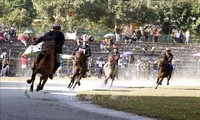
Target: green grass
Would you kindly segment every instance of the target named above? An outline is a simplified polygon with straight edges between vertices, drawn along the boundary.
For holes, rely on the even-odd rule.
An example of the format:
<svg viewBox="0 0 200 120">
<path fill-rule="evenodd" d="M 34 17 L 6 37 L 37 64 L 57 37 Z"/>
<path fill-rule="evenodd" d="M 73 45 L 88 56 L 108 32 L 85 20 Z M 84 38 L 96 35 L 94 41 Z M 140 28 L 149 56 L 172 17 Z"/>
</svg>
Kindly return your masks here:
<svg viewBox="0 0 200 120">
<path fill-rule="evenodd" d="M 155 97 L 154 92 L 149 92 L 150 88 L 145 89 L 140 91 L 139 90 L 137 91 L 138 88 L 133 88 L 131 89 L 121 89 L 118 91 L 117 89 L 113 90 L 106 90 L 86 91 L 78 94 L 78 98 L 81 100 L 88 100 L 93 101 L 94 104 L 97 104 L 102 106 L 108 108 L 124 111 L 133 113 L 144 116 L 161 119 L 164 120 L 200 120 L 200 97 L 194 95 L 199 93 L 200 91 L 198 88 L 194 89 L 195 88 L 191 88 L 189 89 L 187 88 L 183 89 L 187 95 L 191 92 L 197 92 L 191 96 L 183 96 L 179 94 L 180 90 L 179 89 L 167 88 L 169 89 L 163 88 L 160 92 L 164 90 L 170 92 L 171 90 L 175 92 L 171 96 L 169 92 L 169 96 L 157 94 Z M 145 95 L 145 91 L 148 91 L 149 93 Z M 141 93 L 142 95 L 143 96 L 136 94 L 137 93 Z"/>
</svg>

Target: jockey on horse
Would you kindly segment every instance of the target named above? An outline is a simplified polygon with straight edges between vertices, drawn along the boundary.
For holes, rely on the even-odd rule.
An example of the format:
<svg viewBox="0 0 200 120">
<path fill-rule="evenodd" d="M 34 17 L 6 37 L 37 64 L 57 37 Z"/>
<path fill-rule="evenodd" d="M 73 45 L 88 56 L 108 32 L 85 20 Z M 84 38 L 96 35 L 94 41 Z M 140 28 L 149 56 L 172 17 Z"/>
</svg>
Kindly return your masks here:
<svg viewBox="0 0 200 120">
<path fill-rule="evenodd" d="M 59 68 L 60 64 L 60 54 L 62 54 L 62 49 L 65 39 L 64 35 L 61 31 L 60 32 L 61 28 L 60 24 L 57 23 L 53 25 L 53 31 L 50 31 L 44 35 L 39 38 L 34 44 L 35 45 L 36 45 L 41 42 L 44 41 L 46 36 L 52 36 L 54 38 L 55 46 L 54 45 L 55 49 L 55 63 L 56 61 L 53 72 L 49 77 L 51 79 L 53 79 L 53 75 L 58 68 Z M 41 60 L 44 56 L 43 52 L 41 51 L 38 55 L 36 62 L 36 65 L 35 63 L 32 69 L 34 70 L 40 62 Z"/>
<path fill-rule="evenodd" d="M 118 62 L 120 58 L 120 54 L 118 50 L 119 50 L 119 47 L 117 45 L 113 45 L 113 47 L 114 51 L 108 56 L 108 61 L 103 67 L 105 78 L 104 84 L 106 85 L 108 83 L 108 79 L 111 78 L 112 80 L 110 87 L 111 85 L 112 87 L 113 82 L 116 77 L 118 78 Z"/>
<path fill-rule="evenodd" d="M 78 44 L 77 48 L 73 51 L 72 55 L 74 56 L 76 51 L 83 51 L 84 55 L 85 53 L 85 57 L 82 62 L 82 63 L 85 67 L 87 70 L 86 69 L 87 73 L 89 71 L 88 68 L 88 59 L 91 55 L 91 50 L 89 45 L 88 42 L 92 40 L 93 39 L 95 39 L 90 35 L 85 35 L 87 34 L 83 35 L 82 40 L 83 38 L 83 44 Z"/>
<path fill-rule="evenodd" d="M 120 58 L 119 46 L 115 45 L 113 45 L 113 48 L 114 50 L 110 59 L 110 62 L 115 62 L 118 66 L 118 62 Z"/>
<path fill-rule="evenodd" d="M 166 50 L 163 56 L 162 56 L 166 62 L 167 67 L 171 68 L 170 69 L 170 73 L 172 73 L 173 69 L 172 63 L 173 55 L 171 52 L 171 48 L 166 48 Z"/>
</svg>

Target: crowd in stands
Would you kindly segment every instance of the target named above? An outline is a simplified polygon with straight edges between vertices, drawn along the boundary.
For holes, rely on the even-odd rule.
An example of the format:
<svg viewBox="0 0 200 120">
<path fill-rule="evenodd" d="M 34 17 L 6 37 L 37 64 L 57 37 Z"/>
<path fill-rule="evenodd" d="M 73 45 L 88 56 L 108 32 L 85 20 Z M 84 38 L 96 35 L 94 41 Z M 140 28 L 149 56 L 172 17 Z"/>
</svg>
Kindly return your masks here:
<svg viewBox="0 0 200 120">
<path fill-rule="evenodd" d="M 142 42 L 147 43 L 142 47 L 143 55 L 146 55 L 148 52 L 153 55 L 156 48 L 157 47 L 148 45 L 148 42 L 159 42 L 158 36 L 159 36 L 160 29 L 156 27 L 148 29 L 141 29 L 139 26 L 138 28 L 133 30 L 130 25 L 128 25 L 122 29 L 116 24 L 114 29 L 113 31 L 113 35 L 103 37 L 103 39 L 100 43 L 100 49 L 107 54 L 113 51 L 113 46 L 119 43 L 129 44 L 133 44 L 134 49 L 134 45 L 138 42 Z M 132 71 L 136 72 L 135 76 L 140 76 L 141 74 L 146 77 L 148 80 L 150 75 L 155 75 L 155 72 L 157 68 L 155 66 L 151 60 L 142 61 L 139 59 L 135 60 L 134 64 L 133 65 L 131 61 L 130 63 L 130 57 L 129 55 L 127 56 L 120 56 L 119 62 L 119 66 L 123 69 L 123 73 L 124 77 L 127 77 L 134 74 L 129 73 Z M 184 34 L 178 30 L 175 30 L 171 32 L 173 32 L 175 39 L 176 42 L 184 43 L 189 44 L 190 32 L 188 29 L 185 34 Z M 93 61 L 95 65 L 96 74 L 95 74 L 98 78 L 102 78 L 103 70 L 103 65 L 107 62 L 107 58 L 100 56 L 97 60 Z M 16 36 L 16 29 L 12 26 L 8 32 L 6 32 L 6 26 L 4 22 L 1 27 L 2 28 L 2 32 L 0 34 L 0 40 L 5 41 L 9 40 L 9 36 L 17 37 Z M 2 61 L 2 70 L 1 75 L 4 76 L 8 76 L 10 71 L 9 64 L 9 59 L 4 58 L 6 59 Z M 66 70 L 65 72 L 64 69 L 65 64 L 61 64 L 57 72 L 57 76 L 62 77 L 66 74 Z M 27 65 L 27 60 L 28 61 L 26 57 L 22 57 L 21 60 L 21 68 L 24 72 L 27 68 L 26 63 Z M 79 45 L 81 41 L 81 39 L 77 39 L 77 45 Z M 93 44 L 91 40 L 89 44 Z M 22 73 L 23 77 L 26 73 Z M 133 69 L 128 69 L 126 68 L 135 68 Z M 35 37 L 34 39 L 33 43 L 36 39 Z M 124 51 L 120 51 L 121 53 Z"/>
</svg>

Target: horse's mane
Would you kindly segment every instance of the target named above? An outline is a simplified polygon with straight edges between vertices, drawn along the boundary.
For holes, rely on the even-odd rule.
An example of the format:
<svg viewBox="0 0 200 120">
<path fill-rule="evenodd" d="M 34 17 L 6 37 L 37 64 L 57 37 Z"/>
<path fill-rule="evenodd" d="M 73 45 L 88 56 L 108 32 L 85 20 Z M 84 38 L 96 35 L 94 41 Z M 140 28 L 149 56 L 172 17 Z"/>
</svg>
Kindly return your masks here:
<svg viewBox="0 0 200 120">
<path fill-rule="evenodd" d="M 158 61 L 158 65 L 161 66 L 166 65 L 166 59 L 162 58 Z"/>
</svg>

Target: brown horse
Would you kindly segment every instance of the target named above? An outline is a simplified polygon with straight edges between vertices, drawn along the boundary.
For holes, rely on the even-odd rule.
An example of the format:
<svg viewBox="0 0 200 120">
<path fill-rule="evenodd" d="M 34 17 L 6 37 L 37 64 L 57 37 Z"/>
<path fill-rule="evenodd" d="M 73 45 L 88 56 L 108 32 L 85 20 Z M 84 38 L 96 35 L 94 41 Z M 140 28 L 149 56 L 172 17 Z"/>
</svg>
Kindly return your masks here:
<svg viewBox="0 0 200 120">
<path fill-rule="evenodd" d="M 40 73 L 42 76 L 40 77 L 40 81 L 38 85 L 37 86 L 36 92 L 37 91 L 42 90 L 48 78 L 52 73 L 54 68 L 55 62 L 54 51 L 54 47 L 55 43 L 53 39 L 49 40 L 45 40 L 43 46 L 43 50 L 41 51 L 45 53 L 45 54 L 43 58 L 42 58 L 40 62 L 34 70 L 33 68 L 31 79 L 29 79 L 28 78 L 27 83 L 31 84 L 30 89 L 31 93 L 33 91 L 34 83 L 36 74 Z M 35 62 L 34 64 L 36 64 Z"/>
<path fill-rule="evenodd" d="M 115 61 L 114 56 L 112 53 L 110 56 L 109 54 L 108 61 L 103 67 L 103 69 L 105 77 L 104 85 L 107 85 L 108 81 L 109 78 L 113 79 L 112 80 L 110 87 L 112 87 L 113 83 L 113 82 L 116 76 L 118 79 L 118 66 L 116 62 Z"/>
<path fill-rule="evenodd" d="M 156 90 L 158 86 L 163 84 L 162 83 L 162 82 L 165 77 L 167 77 L 167 85 L 169 85 L 169 80 L 171 79 L 172 71 L 171 71 L 169 66 L 167 64 L 165 59 L 163 58 L 161 58 L 158 62 L 159 67 L 157 79 L 156 85 L 157 84 L 155 88 Z"/>
<path fill-rule="evenodd" d="M 87 70 L 85 65 L 84 65 L 83 61 L 85 58 L 85 53 L 84 55 L 83 51 L 79 51 L 75 52 L 75 53 L 73 61 L 72 75 L 71 80 L 68 86 L 68 88 L 72 89 L 70 88 L 74 89 L 77 84 L 80 86 L 80 81 L 83 76 L 84 78 L 84 74 L 85 75 L 87 71 L 85 70 Z M 76 82 L 74 81 L 76 80 Z M 75 85 L 74 83 L 75 82 Z"/>
</svg>

